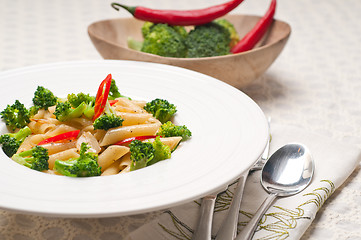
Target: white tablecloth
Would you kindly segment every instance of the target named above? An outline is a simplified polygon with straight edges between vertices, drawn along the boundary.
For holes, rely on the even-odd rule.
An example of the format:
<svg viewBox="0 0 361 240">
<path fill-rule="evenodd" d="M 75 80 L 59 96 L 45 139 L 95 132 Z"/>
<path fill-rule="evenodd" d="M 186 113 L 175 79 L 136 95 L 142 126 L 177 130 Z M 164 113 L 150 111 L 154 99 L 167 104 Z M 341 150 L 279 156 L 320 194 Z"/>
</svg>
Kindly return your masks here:
<svg viewBox="0 0 361 240">
<path fill-rule="evenodd" d="M 291 23 L 292 35 L 285 49 L 268 71 L 253 84 L 242 90 L 258 103 L 267 116 L 271 116 L 274 122 L 296 125 L 345 143 L 354 144 L 361 148 L 361 50 L 359 46 L 361 41 L 361 31 L 360 22 L 361 2 L 357 0 L 345 0 L 341 1 L 331 0 L 279 0 L 275 18 Z M 37 64 L 71 60 L 101 59 L 87 36 L 87 26 L 92 22 L 104 19 L 130 16 L 124 11 L 117 12 L 110 7 L 111 1 L 61 0 L 50 1 L 40 0 L 31 1 L 21 0 L 0 0 L 0 71 Z M 158 216 L 160 212 L 134 216 L 99 219 L 58 219 L 21 214 L 0 210 L 0 239 L 6 240 L 55 239 L 99 239 L 104 240 L 121 239 L 130 231 Z M 345 184 L 335 192 L 322 208 L 314 221 L 302 239 L 361 239 L 361 174 L 359 166 Z M 155 8 L 165 8 L 180 9 L 201 8 L 223 2 L 222 0 L 175 1 L 165 0 L 123 0 L 122 2 L 131 5 L 142 5 Z M 246 0 L 232 13 L 241 13 L 262 15 L 269 4 L 269 0 Z"/>
</svg>

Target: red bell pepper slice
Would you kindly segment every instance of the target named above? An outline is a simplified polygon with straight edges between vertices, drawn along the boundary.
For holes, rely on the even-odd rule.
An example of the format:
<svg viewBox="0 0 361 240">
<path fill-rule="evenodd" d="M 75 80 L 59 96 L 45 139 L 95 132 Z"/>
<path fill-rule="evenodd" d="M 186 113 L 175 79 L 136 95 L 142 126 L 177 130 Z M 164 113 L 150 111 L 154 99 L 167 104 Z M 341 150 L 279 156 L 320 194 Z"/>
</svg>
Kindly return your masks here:
<svg viewBox="0 0 361 240">
<path fill-rule="evenodd" d="M 129 143 L 135 140 L 139 140 L 140 141 L 148 139 L 156 138 L 158 136 L 156 135 L 145 135 L 143 136 L 139 136 L 127 138 L 120 141 L 114 144 L 115 145 L 124 145 Z"/>
<path fill-rule="evenodd" d="M 109 75 L 103 80 L 98 89 L 98 91 L 96 97 L 94 108 L 94 112 L 93 121 L 100 116 L 103 112 L 105 108 L 107 102 L 110 89 L 111 85 L 112 76 L 111 74 L 107 74 Z"/>
<path fill-rule="evenodd" d="M 38 145 L 44 145 L 44 144 L 56 142 L 68 140 L 72 140 L 77 138 L 79 134 L 80 130 L 74 130 L 76 131 L 71 131 L 60 134 L 53 137 L 52 137 L 45 139 L 38 143 Z"/>
</svg>

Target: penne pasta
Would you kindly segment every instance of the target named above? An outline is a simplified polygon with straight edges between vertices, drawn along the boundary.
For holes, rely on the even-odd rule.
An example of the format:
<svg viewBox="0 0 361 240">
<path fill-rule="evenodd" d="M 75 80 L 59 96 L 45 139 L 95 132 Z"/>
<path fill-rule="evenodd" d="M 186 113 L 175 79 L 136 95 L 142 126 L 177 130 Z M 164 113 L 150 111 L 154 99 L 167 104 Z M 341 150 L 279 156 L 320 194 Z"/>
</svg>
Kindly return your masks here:
<svg viewBox="0 0 361 240">
<path fill-rule="evenodd" d="M 47 132 L 46 133 L 47 136 L 50 137 L 58 135 L 62 133 L 68 132 L 71 131 L 77 130 L 77 129 L 71 126 L 67 125 L 63 123 L 63 124 L 58 125 L 58 126 L 51 131 Z"/>
<path fill-rule="evenodd" d="M 76 148 L 73 148 L 63 151 L 50 155 L 49 154 L 49 159 L 48 161 L 49 165 L 49 169 L 53 169 L 56 160 L 68 160 L 72 158 L 78 158 L 79 156 L 79 154 Z"/>
<path fill-rule="evenodd" d="M 118 112 L 117 115 L 121 116 L 124 121 L 123 120 L 122 126 L 126 126 L 143 124 L 147 122 L 149 119 L 153 117 L 153 115 L 148 113 L 136 113 L 122 112 Z"/>
<path fill-rule="evenodd" d="M 80 136 L 76 142 L 76 146 L 79 151 L 80 151 L 81 144 L 84 143 L 82 142 L 88 143 L 89 151 L 93 152 L 98 153 L 101 151 L 101 148 L 97 140 L 94 135 L 93 135 L 89 132 L 83 132 Z"/>
<path fill-rule="evenodd" d="M 99 153 L 98 162 L 99 166 L 100 166 L 102 171 L 103 171 L 113 163 L 117 160 L 119 159 L 127 153 L 129 152 L 129 148 L 124 146 L 120 146 L 115 145 L 111 146 L 110 146 L 104 150 L 100 155 Z"/>
<path fill-rule="evenodd" d="M 50 155 L 63 151 L 77 147 L 76 146 L 76 141 L 69 141 L 71 142 L 67 142 L 63 143 L 64 142 L 56 143 L 50 143 L 42 145 L 41 146 L 47 149 L 48 149 L 48 154 Z"/>
<path fill-rule="evenodd" d="M 130 153 L 127 153 L 127 154 L 123 156 L 120 160 L 119 167 L 120 170 L 123 171 L 128 168 L 130 169 L 131 161 L 130 157 Z"/>
<path fill-rule="evenodd" d="M 118 174 L 120 171 L 119 164 L 120 160 L 116 160 L 118 161 L 113 162 L 108 168 L 101 173 L 101 176 L 105 176 L 114 175 Z"/>
<path fill-rule="evenodd" d="M 117 142 L 127 138 L 138 136 L 151 135 L 155 135 L 159 128 L 161 124 L 159 123 L 153 123 L 149 124 L 144 124 L 128 126 L 124 126 L 116 128 L 111 129 L 107 131 L 104 137 L 100 142 L 100 146 L 105 146 L 116 143 Z"/>
</svg>

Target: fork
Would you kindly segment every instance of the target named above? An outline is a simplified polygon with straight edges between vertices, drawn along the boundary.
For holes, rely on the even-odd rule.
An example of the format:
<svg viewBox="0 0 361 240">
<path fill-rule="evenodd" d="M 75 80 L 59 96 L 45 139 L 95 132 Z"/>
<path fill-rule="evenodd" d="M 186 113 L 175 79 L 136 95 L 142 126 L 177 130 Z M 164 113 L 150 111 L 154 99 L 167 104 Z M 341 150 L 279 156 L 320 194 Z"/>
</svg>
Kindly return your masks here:
<svg viewBox="0 0 361 240">
<path fill-rule="evenodd" d="M 236 237 L 237 231 L 237 225 L 240 205 L 246 180 L 249 173 L 262 169 L 263 166 L 267 160 L 269 155 L 269 150 L 271 138 L 271 134 L 270 136 L 263 153 L 256 163 L 252 166 L 250 170 L 245 173 L 239 178 L 237 186 L 235 190 L 232 202 L 228 211 L 228 213 L 223 223 L 216 236 L 216 240 L 232 240 Z M 208 195 L 202 199 L 199 218 L 196 229 L 192 236 L 191 240 L 211 240 L 211 230 L 213 215 L 213 211 L 217 195 L 225 191 L 220 191 L 220 192 Z M 271 118 L 269 116 L 268 121 L 268 128 L 270 129 Z"/>
<path fill-rule="evenodd" d="M 246 181 L 248 174 L 258 170 L 261 170 L 267 160 L 269 156 L 270 142 L 272 138 L 270 133 L 269 139 L 266 145 L 264 152 L 255 164 L 239 178 L 238 184 L 237 184 L 232 201 L 225 219 L 222 224 L 217 233 L 215 240 L 232 240 L 236 237 L 237 233 L 237 228 L 239 212 L 240 207 Z M 268 128 L 270 129 L 271 118 L 269 116 L 268 121 Z"/>
<path fill-rule="evenodd" d="M 211 231 L 213 216 L 213 212 L 217 195 L 222 193 L 226 191 L 228 187 L 227 185 L 226 187 L 220 191 L 206 196 L 202 198 L 202 200 L 200 210 L 200 214 L 197 226 L 195 231 L 192 236 L 192 240 L 211 240 Z"/>
</svg>

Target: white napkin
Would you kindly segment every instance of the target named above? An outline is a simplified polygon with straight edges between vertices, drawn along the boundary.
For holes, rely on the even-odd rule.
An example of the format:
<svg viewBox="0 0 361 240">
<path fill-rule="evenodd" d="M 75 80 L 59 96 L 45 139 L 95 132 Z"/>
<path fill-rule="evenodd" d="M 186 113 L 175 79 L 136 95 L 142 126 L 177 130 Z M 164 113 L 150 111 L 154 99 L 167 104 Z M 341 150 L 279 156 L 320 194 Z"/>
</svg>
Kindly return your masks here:
<svg viewBox="0 0 361 240">
<path fill-rule="evenodd" d="M 299 239 L 304 233 L 315 217 L 317 212 L 334 191 L 347 179 L 361 160 L 361 151 L 357 147 L 340 143 L 325 137 L 314 134 L 293 126 L 280 125 L 272 123 L 271 130 L 272 137 L 271 146 L 271 154 L 285 144 L 292 142 L 304 143 L 310 149 L 315 161 L 315 172 L 314 177 L 311 183 L 305 190 L 298 194 L 290 197 L 278 198 L 267 212 L 261 221 L 252 239 Z M 176 240 L 191 239 L 193 230 L 197 224 L 200 200 L 196 201 L 167 210 L 157 218 L 139 228 L 132 232 L 127 236 L 126 240 Z M 239 217 L 238 231 L 240 232 L 267 196 L 260 183 L 260 170 L 249 175 L 247 180 Z M 226 213 L 232 198 L 232 194 L 235 184 L 232 184 L 226 192 L 218 196 L 215 208 L 212 232 L 215 235 Z"/>
</svg>

